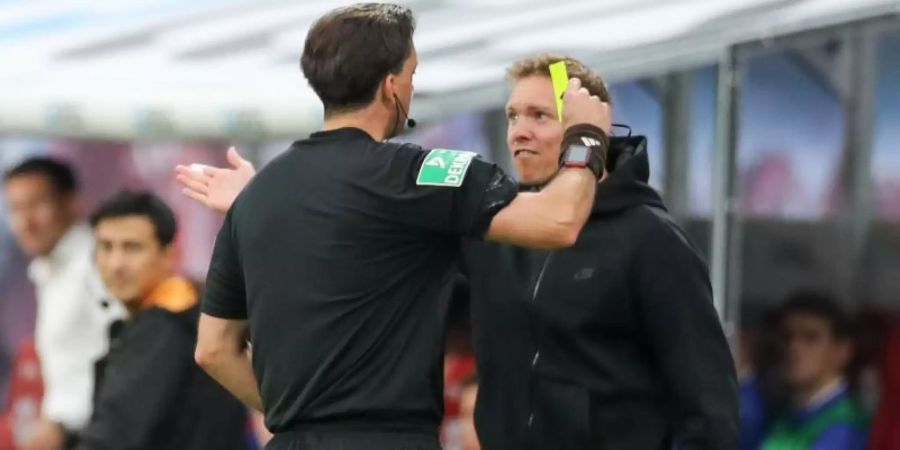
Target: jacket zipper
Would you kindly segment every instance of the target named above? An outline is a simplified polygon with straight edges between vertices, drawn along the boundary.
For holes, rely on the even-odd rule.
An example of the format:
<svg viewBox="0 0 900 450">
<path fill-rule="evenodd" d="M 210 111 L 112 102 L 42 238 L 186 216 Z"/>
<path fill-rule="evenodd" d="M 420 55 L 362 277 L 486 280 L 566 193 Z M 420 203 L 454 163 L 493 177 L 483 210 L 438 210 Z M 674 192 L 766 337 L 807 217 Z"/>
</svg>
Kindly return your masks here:
<svg viewBox="0 0 900 450">
<path fill-rule="evenodd" d="M 545 258 L 543 263 L 533 290 L 532 299 L 532 306 L 536 305 L 536 300 L 539 289 L 541 283 L 549 261 L 552 252 L 548 252 L 547 256 Z"/>
<path fill-rule="evenodd" d="M 532 307 L 533 327 L 534 327 L 533 334 L 535 338 L 535 352 L 533 357 L 530 376 L 531 392 L 531 399 L 529 403 L 529 415 L 527 425 L 530 430 L 534 417 L 534 413 L 535 377 L 535 370 L 540 354 L 540 327 L 538 321 L 538 317 L 534 310 L 539 289 L 553 251 L 548 251 L 542 265 L 532 293 L 531 303 Z"/>
</svg>

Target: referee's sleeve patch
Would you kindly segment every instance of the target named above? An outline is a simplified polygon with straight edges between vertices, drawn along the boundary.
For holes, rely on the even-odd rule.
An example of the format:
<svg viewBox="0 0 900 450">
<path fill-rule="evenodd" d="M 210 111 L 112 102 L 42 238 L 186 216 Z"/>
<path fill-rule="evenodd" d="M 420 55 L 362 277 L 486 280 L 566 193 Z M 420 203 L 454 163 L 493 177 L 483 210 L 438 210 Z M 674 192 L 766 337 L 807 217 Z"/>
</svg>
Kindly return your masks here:
<svg viewBox="0 0 900 450">
<path fill-rule="evenodd" d="M 418 174 L 416 181 L 417 185 L 427 186 L 460 187 L 464 180 L 469 167 L 473 159 L 478 155 L 474 152 L 466 151 L 443 149 L 432 149 L 425 157 Z"/>
</svg>

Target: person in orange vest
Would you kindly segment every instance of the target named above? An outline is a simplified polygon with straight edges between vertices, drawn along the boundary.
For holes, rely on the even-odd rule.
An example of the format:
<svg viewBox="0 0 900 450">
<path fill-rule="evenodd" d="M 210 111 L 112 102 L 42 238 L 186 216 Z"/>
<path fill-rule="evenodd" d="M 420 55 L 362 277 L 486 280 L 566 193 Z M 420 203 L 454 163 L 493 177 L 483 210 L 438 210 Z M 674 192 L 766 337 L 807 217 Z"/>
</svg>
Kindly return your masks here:
<svg viewBox="0 0 900 450">
<path fill-rule="evenodd" d="M 199 293 L 191 281 L 175 273 L 175 249 L 176 221 L 171 208 L 151 193 L 123 191 L 106 202 L 90 217 L 96 242 L 95 261 L 102 280 L 108 290 L 126 306 L 129 319 L 113 328 L 110 354 L 103 361 L 95 396 L 94 411 L 88 424 L 77 436 L 77 450 L 131 449 L 136 450 L 242 450 L 246 448 L 244 431 L 247 417 L 245 408 L 203 372 L 193 361 L 197 322 Z"/>
</svg>

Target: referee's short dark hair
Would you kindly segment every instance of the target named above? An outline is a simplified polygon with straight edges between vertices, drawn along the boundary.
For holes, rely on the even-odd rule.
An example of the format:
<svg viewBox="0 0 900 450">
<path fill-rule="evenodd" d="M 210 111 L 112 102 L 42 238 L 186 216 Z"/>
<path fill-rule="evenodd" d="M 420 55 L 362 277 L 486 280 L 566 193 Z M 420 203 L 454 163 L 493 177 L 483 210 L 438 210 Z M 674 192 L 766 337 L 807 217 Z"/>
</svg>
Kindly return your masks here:
<svg viewBox="0 0 900 450">
<path fill-rule="evenodd" d="M 372 102 L 381 81 L 390 73 L 396 74 L 400 72 L 413 47 L 412 38 L 416 24 L 412 12 L 407 8 L 392 4 L 362 3 L 333 10 L 318 20 L 309 30 L 301 59 L 301 68 L 310 85 L 323 103 L 326 116 L 360 108 Z"/>
<path fill-rule="evenodd" d="M 92 228 L 96 228 L 98 224 L 104 220 L 129 216 L 143 216 L 148 218 L 154 226 L 156 238 L 162 247 L 169 246 L 174 240 L 177 230 L 177 224 L 174 213 L 165 202 L 155 195 L 149 192 L 139 192 L 123 190 L 101 204 L 90 216 L 90 223 Z"/>
<path fill-rule="evenodd" d="M 50 183 L 56 194 L 63 195 L 73 194 L 78 188 L 78 182 L 74 171 L 70 165 L 59 160 L 47 157 L 31 157 L 10 168 L 4 175 L 4 183 L 19 176 L 36 175 L 44 176 Z"/>
</svg>

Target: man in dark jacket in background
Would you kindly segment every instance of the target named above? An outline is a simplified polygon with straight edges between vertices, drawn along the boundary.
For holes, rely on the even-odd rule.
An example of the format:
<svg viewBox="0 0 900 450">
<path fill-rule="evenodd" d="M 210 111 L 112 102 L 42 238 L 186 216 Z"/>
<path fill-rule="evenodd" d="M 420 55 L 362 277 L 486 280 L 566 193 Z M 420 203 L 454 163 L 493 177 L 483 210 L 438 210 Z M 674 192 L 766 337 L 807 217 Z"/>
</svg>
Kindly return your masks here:
<svg viewBox="0 0 900 450">
<path fill-rule="evenodd" d="M 91 222 L 96 240 L 96 261 L 101 277 L 109 292 L 124 303 L 131 319 L 113 328 L 110 354 L 103 361 L 95 395 L 94 411 L 89 423 L 79 435 L 77 450 L 232 450 L 245 449 L 246 412 L 242 405 L 203 372 L 193 361 L 198 308 L 198 294 L 191 282 L 173 273 L 176 222 L 173 213 L 160 199 L 149 193 L 122 192 L 105 203 L 92 215 Z"/>
<path fill-rule="evenodd" d="M 611 147 L 607 178 L 598 184 L 593 212 L 572 249 L 543 251 L 486 242 L 470 242 L 464 253 L 472 291 L 473 337 L 480 383 L 476 411 L 476 425 L 484 450 L 525 449 L 575 449 L 656 450 L 729 449 L 738 447 L 738 392 L 733 362 L 713 304 L 707 266 L 681 229 L 674 223 L 657 193 L 646 184 L 650 169 L 643 145 L 626 149 Z M 509 149 L 524 188 L 537 189 L 555 174 L 562 132 L 556 116 L 548 65 L 564 58 L 547 55 L 517 62 L 508 73 L 515 86 L 507 105 Z M 567 62 L 569 76 L 578 76 L 591 93 L 609 103 L 609 95 L 600 77 L 571 58 Z"/>
</svg>

